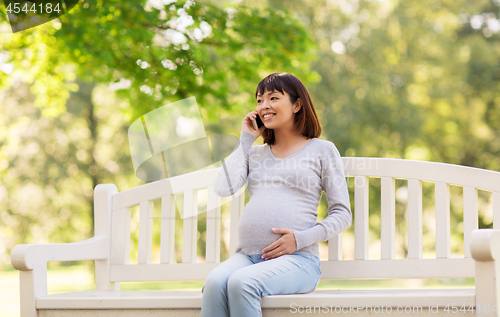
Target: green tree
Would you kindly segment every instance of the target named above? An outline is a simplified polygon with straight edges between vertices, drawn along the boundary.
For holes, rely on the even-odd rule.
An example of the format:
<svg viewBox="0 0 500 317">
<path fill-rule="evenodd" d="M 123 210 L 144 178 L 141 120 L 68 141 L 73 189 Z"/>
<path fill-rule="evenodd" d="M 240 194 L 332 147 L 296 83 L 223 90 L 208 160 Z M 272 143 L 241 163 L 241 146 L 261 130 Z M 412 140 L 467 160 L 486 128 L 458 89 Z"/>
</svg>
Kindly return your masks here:
<svg viewBox="0 0 500 317">
<path fill-rule="evenodd" d="M 92 235 L 93 189 L 99 183 L 114 182 L 121 191 L 144 183 L 135 177 L 128 148 L 127 129 L 132 121 L 148 112 L 178 99 L 196 96 L 208 133 L 225 133 L 238 126 L 232 121 L 219 119 L 223 113 L 243 113 L 252 110 L 253 96 L 258 81 L 271 72 L 298 68 L 305 78 L 316 80 L 316 73 L 309 71 L 309 61 L 313 59 L 315 46 L 302 26 L 285 11 L 260 10 L 234 6 L 222 7 L 182 1 L 152 7 L 148 2 L 121 1 L 92 1 L 76 7 L 68 14 L 41 26 L 0 38 L 0 53 L 5 63 L 13 63 L 13 73 L 0 72 L 0 85 L 2 89 L 2 133 L 0 137 L 0 177 L 2 181 L 2 198 L 8 211 L 2 214 L 1 228 L 3 249 L 2 263 L 8 263 L 8 255 L 15 244 L 37 242 L 65 242 L 81 240 Z M 38 134 L 17 137 L 14 130 L 33 131 L 36 126 Z M 30 189 L 37 194 L 25 200 L 26 192 Z"/>
<path fill-rule="evenodd" d="M 205 117 L 214 122 L 220 110 L 240 107 L 240 100 L 236 101 L 242 92 L 254 92 L 256 83 L 272 69 L 284 69 L 298 66 L 302 76 L 313 80 L 316 73 L 308 71 L 308 63 L 313 57 L 315 47 L 300 24 L 289 16 L 288 11 L 260 10 L 234 6 L 197 5 L 190 1 L 180 1 L 165 5 L 151 6 L 148 2 L 118 1 L 91 1 L 76 7 L 69 13 L 50 23 L 1 39 L 2 50 L 9 52 L 9 60 L 14 61 L 14 68 L 27 70 L 29 82 L 34 82 L 32 91 L 36 96 L 35 105 L 41 108 L 45 116 L 55 116 L 63 112 L 69 91 L 77 89 L 72 81 L 77 77 L 86 82 L 107 83 L 128 80 L 131 85 L 126 89 L 120 90 L 119 95 L 130 101 L 130 107 L 125 114 L 132 120 L 145 113 L 164 105 L 166 101 L 172 101 L 194 95 L 202 106 Z M 8 85 L 8 76 L 4 75 L 0 82 Z"/>
</svg>

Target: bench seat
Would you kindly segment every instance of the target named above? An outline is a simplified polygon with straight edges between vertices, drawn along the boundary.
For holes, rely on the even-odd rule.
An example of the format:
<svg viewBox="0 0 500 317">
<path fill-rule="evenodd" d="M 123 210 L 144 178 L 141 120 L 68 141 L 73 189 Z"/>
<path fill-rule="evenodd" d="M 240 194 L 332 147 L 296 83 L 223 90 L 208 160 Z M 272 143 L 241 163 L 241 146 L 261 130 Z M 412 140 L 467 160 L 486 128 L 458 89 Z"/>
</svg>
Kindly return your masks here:
<svg viewBox="0 0 500 317">
<path fill-rule="evenodd" d="M 457 306 L 459 309 L 463 304 L 467 308 L 475 306 L 475 288 L 456 288 L 454 289 L 392 289 L 336 290 L 316 290 L 310 293 L 304 294 L 282 295 L 264 296 L 262 302 L 263 309 L 283 309 L 291 314 L 297 309 L 292 307 L 322 306 L 322 305 L 343 307 L 374 306 L 383 307 L 392 306 L 395 313 L 397 306 L 421 306 L 425 312 L 431 306 L 444 307 L 448 304 Z M 36 308 L 41 312 L 45 310 L 67 310 L 74 317 L 75 310 L 90 310 L 151 309 L 155 310 L 176 309 L 198 309 L 198 314 L 201 307 L 202 291 L 107 291 L 99 290 L 93 291 L 48 295 L 36 299 Z"/>
</svg>

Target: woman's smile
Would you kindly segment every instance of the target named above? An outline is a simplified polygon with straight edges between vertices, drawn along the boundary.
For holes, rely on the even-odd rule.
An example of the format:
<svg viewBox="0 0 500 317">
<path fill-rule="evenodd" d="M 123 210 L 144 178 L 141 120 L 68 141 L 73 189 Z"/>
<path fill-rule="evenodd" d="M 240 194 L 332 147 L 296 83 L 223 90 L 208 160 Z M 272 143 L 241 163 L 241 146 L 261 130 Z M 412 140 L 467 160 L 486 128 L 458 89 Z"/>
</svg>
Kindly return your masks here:
<svg viewBox="0 0 500 317">
<path fill-rule="evenodd" d="M 267 115 L 263 117 L 263 121 L 267 121 L 272 119 L 276 114 L 273 114 L 269 115 L 271 116 Z"/>
</svg>

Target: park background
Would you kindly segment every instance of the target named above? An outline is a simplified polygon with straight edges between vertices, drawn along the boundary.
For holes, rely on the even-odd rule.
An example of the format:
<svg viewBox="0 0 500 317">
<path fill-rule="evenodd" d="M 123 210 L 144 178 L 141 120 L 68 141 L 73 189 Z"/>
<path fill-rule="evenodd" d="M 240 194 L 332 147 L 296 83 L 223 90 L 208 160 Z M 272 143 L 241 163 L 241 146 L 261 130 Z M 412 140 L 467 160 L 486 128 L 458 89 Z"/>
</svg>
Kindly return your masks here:
<svg viewBox="0 0 500 317">
<path fill-rule="evenodd" d="M 133 121 L 150 111 L 175 101 L 195 96 L 207 134 L 239 134 L 243 117 L 256 107 L 255 89 L 261 79 L 273 72 L 289 72 L 301 79 L 310 92 L 323 128 L 321 138 L 332 141 L 343 156 L 400 158 L 448 163 L 500 171 L 500 1 L 428 0 L 343 0 L 231 1 L 109 0 L 81 2 L 67 14 L 37 27 L 9 35 L 0 36 L 0 316 L 19 316 L 18 272 L 10 265 L 10 252 L 16 244 L 76 242 L 93 236 L 93 189 L 97 184 L 114 183 L 121 191 L 146 183 L 135 176 L 128 144 L 127 129 Z M 49 263 L 49 293 L 93 289 L 93 261 Z M 342 281 L 322 281 L 319 288 L 393 287 L 473 287 L 474 279 Z M 425 258 L 435 258 L 434 185 L 423 181 L 423 253 Z M 396 180 L 396 258 L 407 257 L 406 180 Z M 370 258 L 380 258 L 380 180 L 370 177 Z M 463 226 L 461 189 L 451 185 L 451 256 L 462 257 Z M 479 190 L 479 228 L 492 228 L 491 193 Z M 203 282 L 183 283 L 123 283 L 123 289 L 202 288 Z M 353 259 L 353 226 L 344 232 L 344 259 Z M 199 238 L 198 261 L 204 262 L 204 213 L 199 215 Z M 132 263 L 137 256 L 137 221 L 132 223 Z M 222 231 L 221 262 L 228 257 L 227 233 Z M 327 215 L 327 201 L 323 193 L 320 206 L 320 220 Z M 320 241 L 321 259 L 326 259 L 327 244 Z M 176 222 L 176 236 L 182 232 L 182 220 Z M 177 245 L 176 261 L 181 262 L 181 245 Z M 349 190 L 353 199 L 353 185 L 350 181 Z M 154 240 L 159 241 L 157 224 Z"/>
</svg>

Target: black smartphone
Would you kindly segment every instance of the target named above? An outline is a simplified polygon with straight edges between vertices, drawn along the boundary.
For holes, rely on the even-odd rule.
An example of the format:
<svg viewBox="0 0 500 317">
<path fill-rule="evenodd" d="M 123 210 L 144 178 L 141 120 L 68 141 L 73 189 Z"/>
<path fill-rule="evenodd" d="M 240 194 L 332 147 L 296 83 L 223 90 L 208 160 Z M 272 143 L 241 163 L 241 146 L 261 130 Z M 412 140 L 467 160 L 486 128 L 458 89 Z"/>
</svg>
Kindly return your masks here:
<svg viewBox="0 0 500 317">
<path fill-rule="evenodd" d="M 254 130 L 258 130 L 264 125 L 261 119 L 260 120 L 260 115 L 259 117 L 258 113 L 255 120 L 252 120 Z"/>
</svg>

